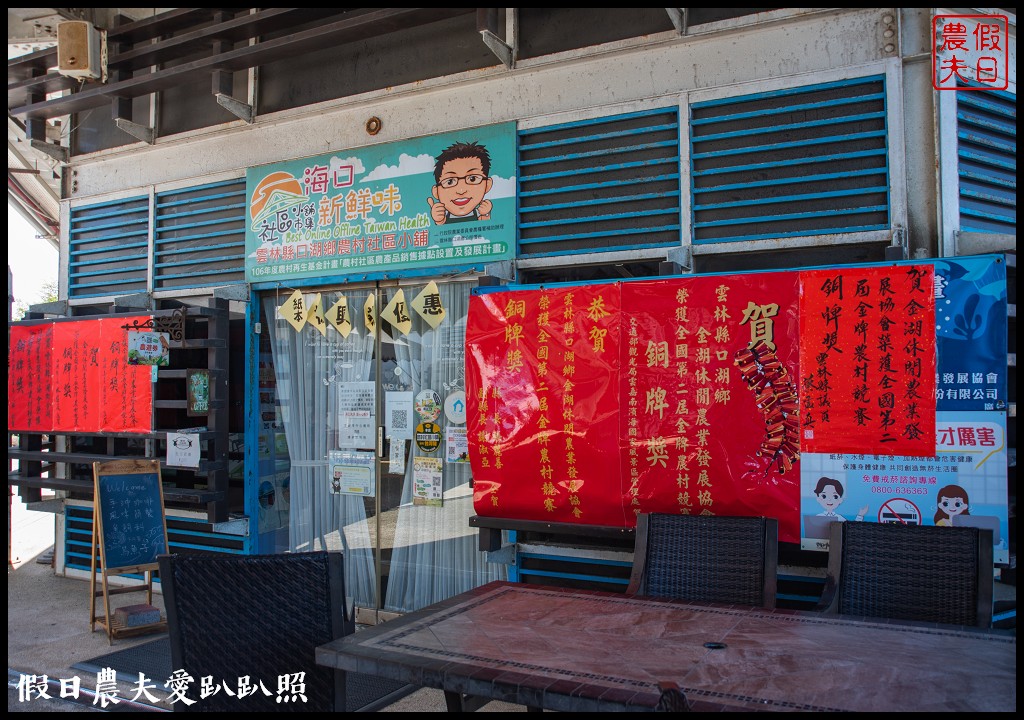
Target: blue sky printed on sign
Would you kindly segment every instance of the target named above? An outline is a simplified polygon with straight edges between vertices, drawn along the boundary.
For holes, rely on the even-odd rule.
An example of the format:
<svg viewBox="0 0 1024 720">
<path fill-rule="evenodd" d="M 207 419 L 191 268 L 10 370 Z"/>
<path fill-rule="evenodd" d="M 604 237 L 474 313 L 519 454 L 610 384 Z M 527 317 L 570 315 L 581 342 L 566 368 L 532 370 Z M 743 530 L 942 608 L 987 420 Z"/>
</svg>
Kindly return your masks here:
<svg viewBox="0 0 1024 720">
<path fill-rule="evenodd" d="M 392 271 L 397 269 L 473 265 L 511 259 L 515 252 L 516 196 L 516 136 L 513 122 L 271 164 L 248 169 L 246 177 L 246 272 L 248 281 L 255 282 Z M 464 165 L 458 155 L 451 166 L 441 153 L 459 143 L 487 151 L 475 170 Z M 452 212 L 441 212 L 441 204 Z"/>
</svg>

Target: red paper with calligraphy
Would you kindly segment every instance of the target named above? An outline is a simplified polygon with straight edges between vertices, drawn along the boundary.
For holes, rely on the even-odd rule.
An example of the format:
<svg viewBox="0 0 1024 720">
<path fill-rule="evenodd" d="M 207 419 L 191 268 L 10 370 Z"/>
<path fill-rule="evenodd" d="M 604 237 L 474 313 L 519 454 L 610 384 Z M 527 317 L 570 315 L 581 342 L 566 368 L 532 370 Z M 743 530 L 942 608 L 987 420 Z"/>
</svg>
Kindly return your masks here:
<svg viewBox="0 0 1024 720">
<path fill-rule="evenodd" d="M 779 540 L 799 541 L 799 424 L 796 382 L 798 376 L 798 290 L 796 274 L 768 273 L 728 276 L 711 276 L 623 284 L 623 408 L 622 469 L 628 480 L 628 504 L 630 511 L 741 516 L 767 516 L 779 519 Z"/>
<path fill-rule="evenodd" d="M 48 431 L 52 429 L 53 420 L 52 359 L 52 323 L 38 325 L 9 325 L 8 420 L 8 431 Z"/>
<path fill-rule="evenodd" d="M 135 320 L 139 323 L 147 322 L 152 319 L 148 317 L 101 319 L 101 340 L 98 350 L 98 361 L 101 367 L 103 401 L 101 405 L 99 421 L 101 432 L 130 432 L 147 433 L 152 431 L 152 414 L 153 396 L 152 367 L 128 364 L 128 331 L 122 326 L 131 325 Z"/>
<path fill-rule="evenodd" d="M 152 393 L 151 367 L 128 365 L 127 331 L 122 327 L 134 321 L 144 322 L 151 318 L 144 316 L 52 322 L 40 325 L 11 326 L 11 353 L 9 361 L 9 429 L 62 432 L 150 432 L 152 428 Z"/>
<path fill-rule="evenodd" d="M 476 510 L 480 515 L 610 526 L 624 526 L 623 490 L 618 471 L 618 414 L 619 292 L 617 285 L 606 285 L 492 293 L 471 297 L 467 333 L 467 399 L 470 404 L 468 428 Z"/>
<path fill-rule="evenodd" d="M 933 265 L 907 265 L 903 266 L 860 268 L 855 267 L 801 272 L 801 396 L 803 404 L 803 447 L 806 452 L 876 454 L 931 457 L 935 455 L 935 370 L 936 366 L 934 276 Z"/>
<path fill-rule="evenodd" d="M 100 338 L 100 320 L 83 320 L 79 321 L 55 323 L 53 333 L 54 379 L 55 390 L 54 407 L 54 431 L 95 432 L 99 430 L 99 418 L 101 381 L 98 357 L 98 345 Z"/>
</svg>

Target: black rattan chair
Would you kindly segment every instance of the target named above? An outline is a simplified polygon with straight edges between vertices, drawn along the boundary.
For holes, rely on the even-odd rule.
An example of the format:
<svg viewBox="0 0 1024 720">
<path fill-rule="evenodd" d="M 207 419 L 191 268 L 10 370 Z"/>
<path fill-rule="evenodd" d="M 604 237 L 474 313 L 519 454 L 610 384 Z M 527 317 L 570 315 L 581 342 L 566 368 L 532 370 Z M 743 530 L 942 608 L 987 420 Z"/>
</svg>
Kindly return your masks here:
<svg viewBox="0 0 1024 720">
<path fill-rule="evenodd" d="M 826 613 L 984 627 L 991 625 L 993 590 L 993 539 L 991 530 L 971 527 L 946 527 L 872 523 L 847 521 L 831 523 L 830 529 L 829 564 L 825 590 L 818 608 Z"/>
<path fill-rule="evenodd" d="M 342 554 L 334 552 L 301 553 L 259 556 L 212 556 L 177 554 L 159 556 L 160 578 L 167 613 L 173 670 L 183 670 L 193 679 L 184 694 L 196 703 L 174 702 L 175 711 L 345 711 L 345 674 L 315 663 L 315 647 L 354 631 L 354 622 L 345 597 Z M 288 692 L 279 698 L 279 677 L 286 676 L 303 681 L 305 703 Z M 217 693 L 200 700 L 200 685 L 204 676 L 211 676 L 220 689 Z M 242 699 L 237 691 L 240 679 L 247 676 L 258 691 Z"/>
<path fill-rule="evenodd" d="M 757 517 L 691 516 L 652 513 L 638 515 L 632 572 L 627 593 L 695 601 L 775 607 L 778 536 L 778 525 L 776 519 Z"/>
</svg>

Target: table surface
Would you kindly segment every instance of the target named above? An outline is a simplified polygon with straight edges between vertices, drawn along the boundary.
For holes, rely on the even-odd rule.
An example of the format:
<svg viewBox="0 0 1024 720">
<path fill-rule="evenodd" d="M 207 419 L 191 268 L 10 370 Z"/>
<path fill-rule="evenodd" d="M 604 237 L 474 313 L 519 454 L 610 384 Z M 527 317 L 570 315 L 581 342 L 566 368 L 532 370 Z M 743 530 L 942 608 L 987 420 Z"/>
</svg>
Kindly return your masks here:
<svg viewBox="0 0 1024 720">
<path fill-rule="evenodd" d="M 382 676 L 412 684 L 560 711 L 598 711 L 652 708 L 658 701 L 660 680 L 678 683 L 694 710 L 861 711 L 1014 711 L 1016 707 L 1016 647 L 1013 633 L 924 624 L 875 621 L 805 612 L 704 604 L 503 582 L 493 582 L 416 612 L 321 646 L 316 652 L 318 664 Z"/>
</svg>

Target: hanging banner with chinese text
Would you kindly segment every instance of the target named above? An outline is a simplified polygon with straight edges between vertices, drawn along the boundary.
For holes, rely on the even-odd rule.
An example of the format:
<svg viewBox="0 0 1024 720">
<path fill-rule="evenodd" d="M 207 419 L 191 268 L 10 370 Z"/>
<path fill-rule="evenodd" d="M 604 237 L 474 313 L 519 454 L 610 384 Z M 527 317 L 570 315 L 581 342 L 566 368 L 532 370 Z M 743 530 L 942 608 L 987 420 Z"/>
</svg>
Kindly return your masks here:
<svg viewBox="0 0 1024 720">
<path fill-rule="evenodd" d="M 779 519 L 779 541 L 798 542 L 802 536 L 801 489 L 824 459 L 893 453 L 898 458 L 927 458 L 943 452 L 936 424 L 936 376 L 948 360 L 936 355 L 936 335 L 951 318 L 935 314 L 941 284 L 933 270 L 941 262 L 951 276 L 976 278 L 975 283 L 950 282 L 944 287 L 963 318 L 952 326 L 963 331 L 981 324 L 966 308 L 993 318 L 988 335 L 1006 335 L 1006 321 L 987 309 L 987 301 L 969 302 L 958 296 L 961 291 L 1005 298 L 1006 292 L 956 260 L 820 269 L 619 282 L 615 284 L 479 290 L 471 297 L 466 339 L 468 449 L 475 482 L 475 509 L 480 516 L 631 527 L 637 512 L 762 515 Z M 581 356 L 579 330 L 598 291 L 605 316 L 606 348 L 618 347 L 617 355 Z M 995 437 L 984 422 L 974 428 L 955 428 L 944 436 L 976 437 L 991 445 Z M 948 361 L 974 372 L 997 373 L 992 359 L 953 358 Z M 984 492 L 1005 493 L 1005 471 L 1001 483 L 986 476 Z M 985 358 L 999 353 L 997 340 L 979 350 Z M 991 383 L 996 399 L 1004 387 L 997 376 Z M 998 257 L 968 259 L 986 267 Z M 970 354 L 974 347 L 967 343 L 953 352 Z M 553 327 L 556 309 L 561 308 L 560 327 Z M 809 452 L 814 468 L 805 467 Z"/>
<path fill-rule="evenodd" d="M 934 272 L 931 264 L 878 267 L 849 267 L 801 272 L 801 368 L 802 437 L 804 451 L 879 454 L 880 448 L 893 455 L 932 456 L 935 451 L 935 331 Z"/>
<path fill-rule="evenodd" d="M 793 499 L 799 490 L 799 425 L 796 383 L 798 366 L 797 275 L 793 273 L 768 273 L 623 283 L 622 288 L 624 348 L 621 396 L 628 399 L 623 405 L 622 467 L 630 480 L 629 505 L 632 511 L 774 517 L 780 521 L 780 536 L 797 536 L 798 519 Z"/>
<path fill-rule="evenodd" d="M 516 134 L 513 122 L 250 168 L 247 173 L 246 275 L 250 282 L 432 267 L 488 263 L 513 257 L 515 244 L 516 180 L 515 176 Z"/>
<path fill-rule="evenodd" d="M 467 402 L 474 411 L 467 418 L 477 511 L 486 515 L 617 526 L 626 525 L 623 483 L 618 475 L 620 298 L 618 285 L 602 285 L 500 293 L 471 297 L 467 333 Z M 520 476 L 521 482 L 508 483 L 510 476 Z"/>
<path fill-rule="evenodd" d="M 8 431 L 48 431 L 53 429 L 53 405 L 52 345 L 53 323 L 34 325 L 9 325 L 8 392 Z"/>
<path fill-rule="evenodd" d="M 123 327 L 134 322 L 149 322 L 149 317 L 112 318 L 53 322 L 42 325 L 12 326 L 9 390 L 18 389 L 9 393 L 9 429 L 76 432 L 150 432 L 152 428 L 152 391 L 150 367 L 129 364 L 128 331 Z"/>
</svg>

